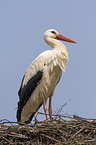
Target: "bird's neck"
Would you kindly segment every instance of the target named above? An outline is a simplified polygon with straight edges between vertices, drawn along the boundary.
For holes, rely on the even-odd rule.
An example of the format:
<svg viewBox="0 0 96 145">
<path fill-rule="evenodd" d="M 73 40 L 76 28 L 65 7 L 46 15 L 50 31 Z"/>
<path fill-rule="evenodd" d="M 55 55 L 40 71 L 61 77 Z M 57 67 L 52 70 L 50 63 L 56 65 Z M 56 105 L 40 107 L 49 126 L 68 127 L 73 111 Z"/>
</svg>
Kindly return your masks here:
<svg viewBox="0 0 96 145">
<path fill-rule="evenodd" d="M 59 49 L 59 51 L 64 52 L 62 53 L 66 53 L 65 54 L 68 58 L 68 53 L 66 47 L 63 43 L 56 39 L 52 38 L 49 37 L 47 40 L 45 40 L 48 45 L 49 45 L 54 49 Z"/>
</svg>

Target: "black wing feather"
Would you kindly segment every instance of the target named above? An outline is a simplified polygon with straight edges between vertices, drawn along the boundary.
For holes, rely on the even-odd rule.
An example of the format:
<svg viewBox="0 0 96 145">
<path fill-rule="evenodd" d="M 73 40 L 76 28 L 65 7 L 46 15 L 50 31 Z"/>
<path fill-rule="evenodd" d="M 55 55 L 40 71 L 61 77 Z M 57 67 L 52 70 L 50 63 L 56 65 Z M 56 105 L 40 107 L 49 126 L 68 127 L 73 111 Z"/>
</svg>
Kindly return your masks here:
<svg viewBox="0 0 96 145">
<path fill-rule="evenodd" d="M 17 117 L 17 121 L 20 122 L 22 110 L 25 104 L 26 104 L 30 97 L 32 93 L 35 89 L 42 78 L 43 74 L 43 71 L 39 71 L 35 74 L 37 75 L 35 75 L 28 81 L 26 85 L 25 84 L 23 88 L 22 89 L 22 85 L 24 78 L 23 76 L 23 78 L 19 92 L 18 91 L 19 99 L 20 99 L 18 103 Z M 29 123 L 32 119 L 32 118 L 36 112 L 34 112 L 30 117 L 26 123 Z M 42 104 L 41 103 L 37 110 L 39 109 Z"/>
</svg>

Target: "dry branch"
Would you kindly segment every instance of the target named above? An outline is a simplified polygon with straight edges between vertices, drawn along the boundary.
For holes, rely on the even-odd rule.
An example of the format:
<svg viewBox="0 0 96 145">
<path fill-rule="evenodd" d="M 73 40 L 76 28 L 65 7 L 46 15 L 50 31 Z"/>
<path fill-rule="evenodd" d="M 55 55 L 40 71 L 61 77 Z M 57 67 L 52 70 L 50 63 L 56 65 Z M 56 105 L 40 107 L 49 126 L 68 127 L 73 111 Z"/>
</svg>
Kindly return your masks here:
<svg viewBox="0 0 96 145">
<path fill-rule="evenodd" d="M 81 144 L 96 144 L 96 119 L 88 119 L 80 117 L 75 115 L 71 116 L 65 115 L 53 115 L 53 121 L 44 122 L 40 121 L 37 121 L 37 119 L 35 119 L 36 121 L 34 125 L 30 124 L 26 124 L 18 125 L 18 123 L 16 122 L 11 122 L 7 120 L 1 120 L 0 123 L 1 126 L 0 131 L 0 144 L 6 144 L 4 145 L 11 144 L 36 144 L 41 145 L 49 144 Z M 72 119 L 68 121 L 66 118 L 70 119 L 70 118 Z M 42 114 L 43 116 L 43 113 Z M 37 123 L 39 124 L 36 124 Z"/>
</svg>

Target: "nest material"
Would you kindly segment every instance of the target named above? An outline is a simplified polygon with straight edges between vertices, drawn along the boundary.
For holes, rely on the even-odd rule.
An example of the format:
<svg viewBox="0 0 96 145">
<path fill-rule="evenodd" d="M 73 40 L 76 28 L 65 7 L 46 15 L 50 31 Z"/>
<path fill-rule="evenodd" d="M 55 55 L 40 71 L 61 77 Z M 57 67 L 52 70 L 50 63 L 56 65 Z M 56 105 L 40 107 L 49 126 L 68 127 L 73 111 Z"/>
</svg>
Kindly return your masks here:
<svg viewBox="0 0 96 145">
<path fill-rule="evenodd" d="M 59 144 L 82 144 L 96 144 L 96 122 L 94 118 L 94 120 L 90 120 L 79 117 L 75 115 L 74 115 L 71 120 L 67 121 L 65 120 L 65 116 L 54 116 L 56 117 L 52 120 L 54 121 L 44 122 L 35 122 L 35 124 L 33 125 L 24 124 L 22 125 L 13 125 L 13 124 L 17 122 L 10 122 L 2 120 L 1 119 L 0 138 L 0 144 L 6 144 L 4 145 L 11 144 L 18 144 L 22 145 L 24 144 L 28 145 L 29 144 L 36 145 Z M 12 125 L 7 125 L 5 125 L 9 123 Z M 68 119 L 68 116 L 67 117 Z"/>
</svg>

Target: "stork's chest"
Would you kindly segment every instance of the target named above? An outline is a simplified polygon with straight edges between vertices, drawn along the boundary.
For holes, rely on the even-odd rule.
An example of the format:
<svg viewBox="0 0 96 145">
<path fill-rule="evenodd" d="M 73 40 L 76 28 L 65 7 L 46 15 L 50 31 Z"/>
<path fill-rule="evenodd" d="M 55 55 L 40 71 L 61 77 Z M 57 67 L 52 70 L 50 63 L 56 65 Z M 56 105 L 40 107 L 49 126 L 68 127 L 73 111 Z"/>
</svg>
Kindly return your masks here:
<svg viewBox="0 0 96 145">
<path fill-rule="evenodd" d="M 44 87 L 45 85 L 48 89 L 49 87 L 49 90 L 53 88 L 55 88 L 60 79 L 61 75 L 62 75 L 62 71 L 60 67 L 58 66 L 54 66 L 53 70 L 51 71 L 52 70 L 48 68 L 50 67 L 46 67 L 44 70 L 43 80 L 45 80 L 42 82 L 46 82 L 45 83 Z M 54 90 L 55 89 L 53 89 L 53 90 Z"/>
<path fill-rule="evenodd" d="M 55 66 L 52 71 L 52 73 L 50 70 L 49 75 L 50 79 L 53 83 L 57 84 L 62 74 L 62 71 L 60 67 L 59 66 Z"/>
</svg>

